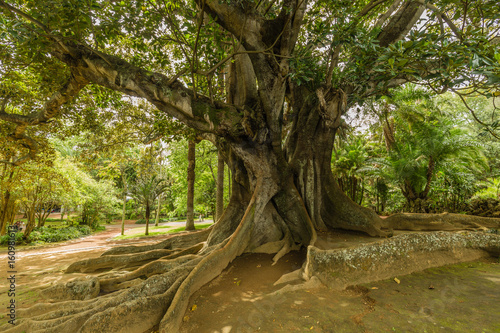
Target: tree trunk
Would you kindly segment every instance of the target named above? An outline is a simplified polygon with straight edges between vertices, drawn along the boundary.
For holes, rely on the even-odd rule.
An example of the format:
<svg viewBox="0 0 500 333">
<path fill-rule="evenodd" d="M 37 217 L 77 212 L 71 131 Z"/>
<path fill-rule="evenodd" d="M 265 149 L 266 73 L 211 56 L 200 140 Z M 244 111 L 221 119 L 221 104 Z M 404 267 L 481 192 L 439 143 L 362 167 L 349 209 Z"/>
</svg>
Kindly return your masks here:
<svg viewBox="0 0 500 333">
<path fill-rule="evenodd" d="M 145 217 L 146 223 L 145 234 L 146 236 L 149 235 L 149 228 L 150 210 L 150 206 L 149 201 L 146 205 Z"/>
<path fill-rule="evenodd" d="M 124 184 L 123 201 L 122 212 L 121 231 L 121 235 L 124 235 L 124 227 L 126 216 L 126 207 L 127 189 L 127 184 L 126 179 L 123 172 L 122 173 L 122 179 Z"/>
<path fill-rule="evenodd" d="M 4 196 L 3 201 L 3 206 L 1 211 L 0 220 L 0 235 L 5 235 L 7 231 L 8 211 L 9 204 L 10 198 L 10 191 L 7 189 Z"/>
<path fill-rule="evenodd" d="M 188 144 L 188 158 L 187 181 L 187 200 L 186 223 L 185 230 L 195 230 L 194 219 L 194 194 L 195 172 L 195 148 L 196 144 L 194 141 L 190 140 Z"/>
<path fill-rule="evenodd" d="M 380 229 L 384 222 L 371 210 L 360 206 L 345 195 L 338 185 L 331 170 L 331 159 L 334 140 L 337 129 L 340 125 L 340 116 L 345 109 L 347 96 L 341 91 L 328 90 L 324 92 L 321 88 L 314 93 L 308 91 L 304 88 L 298 88 L 291 92 L 291 97 L 296 103 L 292 106 L 297 117 L 285 145 L 287 159 L 293 171 L 294 181 L 314 224 L 316 229 L 323 230 L 329 227 L 363 231 L 373 236 L 384 236 L 388 234 Z"/>
<path fill-rule="evenodd" d="M 0 235 L 5 235 L 7 231 L 7 227 L 9 215 L 8 214 L 8 209 L 11 193 L 9 189 L 10 188 L 7 188 L 4 195 L 2 208 L 0 212 Z M 7 183 L 8 184 L 10 184 L 12 180 L 15 171 L 11 171 L 8 178 Z"/>
<path fill-rule="evenodd" d="M 24 238 L 28 238 L 35 226 L 35 207 L 29 207 L 27 210 L 27 219 L 26 228 L 24 232 Z"/>
<path fill-rule="evenodd" d="M 155 225 L 157 228 L 159 224 L 160 215 L 161 205 L 161 199 L 162 195 L 159 195 L 158 198 L 157 206 L 156 210 Z"/>
<path fill-rule="evenodd" d="M 225 165 L 223 157 L 220 151 L 218 151 L 218 161 L 217 170 L 216 193 L 216 206 L 214 218 L 214 222 L 218 221 L 222 214 L 224 209 L 224 171 Z"/>
</svg>

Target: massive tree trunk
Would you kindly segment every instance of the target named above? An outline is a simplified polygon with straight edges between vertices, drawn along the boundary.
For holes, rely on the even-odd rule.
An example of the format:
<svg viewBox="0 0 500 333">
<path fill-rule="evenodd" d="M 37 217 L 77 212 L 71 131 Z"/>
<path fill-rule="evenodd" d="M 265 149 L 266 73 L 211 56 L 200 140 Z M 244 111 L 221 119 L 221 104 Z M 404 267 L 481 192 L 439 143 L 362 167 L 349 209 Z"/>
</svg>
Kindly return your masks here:
<svg viewBox="0 0 500 333">
<path fill-rule="evenodd" d="M 344 194 L 337 184 L 331 169 L 331 158 L 336 131 L 340 125 L 340 117 L 347 105 L 347 97 L 344 92 L 331 89 L 326 91 L 321 87 L 314 93 L 304 88 L 297 88 L 292 94 L 293 99 L 296 103 L 293 108 L 297 118 L 287 139 L 285 147 L 288 161 L 294 173 L 296 185 L 317 229 L 326 229 L 327 226 L 337 228 L 363 231 L 373 236 L 382 236 L 387 234 L 381 230 L 382 221 L 372 210 L 359 206 Z"/>
</svg>

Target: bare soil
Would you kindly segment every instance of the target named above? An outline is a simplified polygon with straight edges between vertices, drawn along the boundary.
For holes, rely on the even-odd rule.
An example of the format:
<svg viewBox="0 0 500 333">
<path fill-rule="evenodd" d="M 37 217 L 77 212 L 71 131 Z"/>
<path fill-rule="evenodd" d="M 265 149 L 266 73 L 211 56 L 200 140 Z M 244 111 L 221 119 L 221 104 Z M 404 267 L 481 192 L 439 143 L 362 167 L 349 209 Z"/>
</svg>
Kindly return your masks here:
<svg viewBox="0 0 500 333">
<path fill-rule="evenodd" d="M 185 315 L 181 333 L 202 332 L 216 333 L 257 332 L 442 332 L 500 332 L 500 263 L 491 261 L 466 263 L 425 270 L 419 273 L 398 277 L 400 284 L 391 279 L 349 288 L 340 292 L 323 287 L 287 292 L 277 292 L 283 285 L 273 286 L 274 282 L 284 273 L 290 272 L 299 266 L 304 254 L 295 252 L 285 256 L 276 266 L 271 266 L 273 256 L 263 255 L 244 255 L 238 258 L 221 275 L 195 294 Z"/>
<path fill-rule="evenodd" d="M 299 269 L 305 259 L 305 251 L 288 253 L 273 266 L 271 254 L 246 254 L 235 259 L 222 274 L 192 296 L 181 329 L 182 333 L 201 332 L 218 333 L 253 332 L 500 332 L 500 263 L 496 261 L 485 261 L 453 265 L 404 276 L 398 276 L 399 284 L 393 279 L 352 287 L 340 292 L 323 287 L 314 287 L 288 292 L 279 292 L 287 284 L 273 285 L 282 275 Z M 63 274 L 64 269 L 73 261 L 97 256 L 115 245 L 156 242 L 166 236 L 160 236 L 144 240 L 135 239 L 115 241 L 110 239 L 120 233 L 120 223 L 107 226 L 107 230 L 84 238 L 48 247 L 22 250 L 18 252 L 16 264 L 16 303 L 18 307 L 27 307 L 42 301 L 38 295 L 38 290 L 52 283 L 67 281 L 87 274 Z M 347 247 L 378 240 L 359 233 L 349 232 L 334 232 L 322 237 L 318 246 L 324 248 Z M 2 309 L 6 309 L 8 285 L 3 272 L 7 261 L 5 250 L 0 254 L 4 259 L 0 284 L 0 303 Z M 0 325 L 7 321 L 6 310 L 0 313 Z M 126 228 L 141 227 L 128 220 Z M 299 286 L 302 281 L 296 280 L 288 283 Z"/>
</svg>

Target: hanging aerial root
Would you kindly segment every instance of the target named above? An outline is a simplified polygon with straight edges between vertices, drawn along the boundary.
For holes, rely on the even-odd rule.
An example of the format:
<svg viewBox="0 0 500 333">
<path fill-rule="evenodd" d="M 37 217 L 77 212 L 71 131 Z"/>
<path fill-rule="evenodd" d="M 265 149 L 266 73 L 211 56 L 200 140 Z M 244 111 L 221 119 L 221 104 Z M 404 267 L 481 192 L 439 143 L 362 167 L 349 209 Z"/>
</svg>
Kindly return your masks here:
<svg viewBox="0 0 500 333">
<path fill-rule="evenodd" d="M 161 249 L 169 249 L 184 248 L 192 246 L 198 243 L 206 241 L 213 227 L 211 226 L 208 228 L 193 232 L 188 232 L 175 235 L 171 236 L 163 241 L 151 245 L 137 246 L 125 246 L 115 247 L 108 250 L 101 254 L 101 256 L 129 254 L 144 252 Z"/>
</svg>

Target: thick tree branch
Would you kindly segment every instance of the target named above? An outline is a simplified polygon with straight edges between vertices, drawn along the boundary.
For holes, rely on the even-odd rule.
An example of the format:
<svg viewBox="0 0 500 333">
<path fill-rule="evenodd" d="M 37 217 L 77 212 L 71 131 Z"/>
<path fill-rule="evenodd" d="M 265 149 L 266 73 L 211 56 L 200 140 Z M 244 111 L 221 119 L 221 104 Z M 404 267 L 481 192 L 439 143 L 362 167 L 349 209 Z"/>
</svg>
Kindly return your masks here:
<svg viewBox="0 0 500 333">
<path fill-rule="evenodd" d="M 383 3 L 388 0 L 371 0 L 360 12 L 357 17 L 358 19 L 366 15 L 373 9 L 379 5 Z"/>
<path fill-rule="evenodd" d="M 263 18 L 254 11 L 245 12 L 241 6 L 237 4 L 231 5 L 226 2 L 217 0 L 206 0 L 208 1 L 196 0 L 198 6 L 203 7 L 206 13 L 217 19 L 217 23 L 237 38 L 242 40 L 242 42 L 247 50 L 260 50 L 265 48 L 262 43 L 261 34 L 261 30 L 264 22 Z"/>
<path fill-rule="evenodd" d="M 375 25 L 377 27 L 381 27 L 383 24 L 398 7 L 400 5 L 401 1 L 402 0 L 395 0 L 391 5 L 386 12 L 379 17 Z"/>
<path fill-rule="evenodd" d="M 147 99 L 160 110 L 177 119 L 193 129 L 203 132 L 215 132 L 220 131 L 231 132 L 238 136 L 238 126 L 233 125 L 239 123 L 241 116 L 241 111 L 235 107 L 219 102 L 211 103 L 209 98 L 200 95 L 195 99 L 192 90 L 186 88 L 179 81 L 170 79 L 163 74 L 151 72 L 135 66 L 118 57 L 101 52 L 97 54 L 89 46 L 77 44 L 65 46 L 70 49 L 70 53 L 55 44 L 52 54 L 78 72 L 90 82 L 95 83 L 110 89 L 124 93 L 128 95 Z"/>
<path fill-rule="evenodd" d="M 410 0 L 404 3 L 396 13 L 396 14 L 392 16 L 387 24 L 380 33 L 378 37 L 380 47 L 386 47 L 402 39 L 416 23 L 424 11 L 425 7 L 417 1 Z"/>
<path fill-rule="evenodd" d="M 52 55 L 68 65 L 76 77 L 87 82 L 94 83 L 129 95 L 147 99 L 160 110 L 177 119 L 195 130 L 238 137 L 246 134 L 241 126 L 243 115 L 243 111 L 236 107 L 219 102 L 211 102 L 209 98 L 202 96 L 195 98 L 193 91 L 185 87 L 174 78 L 168 78 L 163 74 L 151 72 L 135 66 L 118 57 L 95 50 L 85 44 L 74 41 L 63 41 L 60 37 L 47 34 L 40 35 L 52 42 L 50 47 Z M 2 113 L 3 119 L 11 121 L 18 125 L 14 135 L 15 140 L 25 140 L 25 146 L 30 147 L 30 155 L 34 156 L 37 149 L 32 143 L 23 136 L 26 127 L 42 123 L 57 114 L 59 105 L 67 101 L 63 95 L 54 95 L 42 112 L 35 115 L 19 116 Z M 16 9 L 2 1 L 0 7 L 6 9 L 13 15 L 19 15 L 32 23 L 36 24 L 36 20 L 25 13 Z M 74 96 L 80 89 L 67 95 Z M 73 89 L 71 83 L 67 88 Z"/>
<path fill-rule="evenodd" d="M 441 20 L 441 19 L 444 20 L 459 40 L 462 40 L 462 36 L 460 32 L 453 22 L 443 13 L 435 6 L 430 3 L 427 2 L 429 1 L 418 0 L 414 0 L 429 9 L 435 12 L 437 17 Z M 465 19 L 464 22 L 465 24 Z"/>
<path fill-rule="evenodd" d="M 60 107 L 78 94 L 81 89 L 89 82 L 82 77 L 72 73 L 67 83 L 63 86 L 61 90 L 54 93 L 41 110 L 32 113 L 28 115 L 23 115 L 13 114 L 5 112 L 5 104 L 0 111 L 0 120 L 10 122 L 17 125 L 13 133 L 9 136 L 9 140 L 18 142 L 24 147 L 28 149 L 27 154 L 12 161 L 1 160 L 0 163 L 6 163 L 14 165 L 19 165 L 29 160 L 34 158 L 39 151 L 39 144 L 33 139 L 25 134 L 26 127 L 46 123 L 60 112 Z"/>
</svg>

